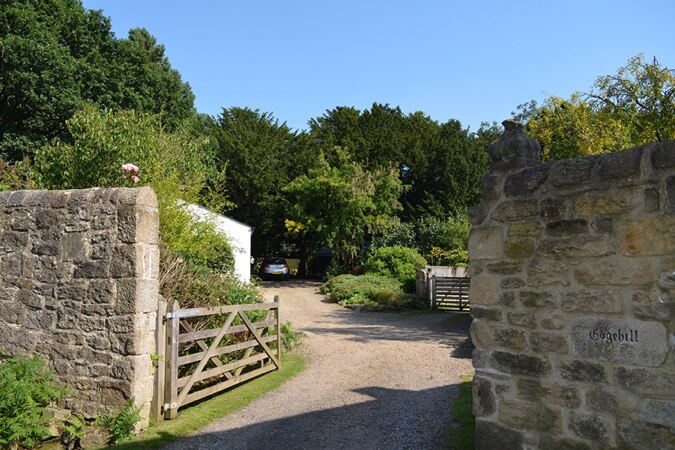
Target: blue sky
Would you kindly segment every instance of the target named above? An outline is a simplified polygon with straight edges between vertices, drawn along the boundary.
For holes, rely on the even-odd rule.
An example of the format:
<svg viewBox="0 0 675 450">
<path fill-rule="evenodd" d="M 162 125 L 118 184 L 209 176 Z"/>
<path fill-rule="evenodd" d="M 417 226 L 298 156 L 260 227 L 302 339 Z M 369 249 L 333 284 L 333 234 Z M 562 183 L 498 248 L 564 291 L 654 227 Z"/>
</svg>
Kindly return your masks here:
<svg viewBox="0 0 675 450">
<path fill-rule="evenodd" d="M 100 9 L 110 18 L 116 37 L 126 37 L 130 28 L 145 27 L 164 45 L 171 64 L 193 88 L 197 111 L 217 116 L 224 107 L 241 106 L 268 112 L 294 129 L 305 129 L 308 121 L 340 105 L 368 109 L 374 101 L 401 107 L 405 114 L 420 110 L 441 123 L 453 118 L 475 131 L 483 121 L 503 121 L 520 104 L 554 95 L 568 97 L 572 92 L 589 90 L 597 76 L 613 74 L 631 57 L 642 52 L 649 61 L 655 56 L 664 65 L 675 69 L 675 3 L 671 0 L 614 1 L 602 0 L 527 1 L 377 0 L 191 0 L 83 0 L 86 9 Z"/>
</svg>

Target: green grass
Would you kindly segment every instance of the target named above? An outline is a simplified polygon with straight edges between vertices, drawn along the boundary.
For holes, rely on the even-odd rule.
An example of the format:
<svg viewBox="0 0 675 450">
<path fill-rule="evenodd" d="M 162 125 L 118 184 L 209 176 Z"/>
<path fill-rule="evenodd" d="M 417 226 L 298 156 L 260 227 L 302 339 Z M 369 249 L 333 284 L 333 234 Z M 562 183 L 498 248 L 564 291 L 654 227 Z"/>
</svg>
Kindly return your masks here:
<svg viewBox="0 0 675 450">
<path fill-rule="evenodd" d="M 472 413 L 472 375 L 465 375 L 460 377 L 460 392 L 454 404 L 452 422 L 445 430 L 445 448 L 448 450 L 473 450 L 475 419 Z"/>
<path fill-rule="evenodd" d="M 276 389 L 289 379 L 303 370 L 305 366 L 305 359 L 300 355 L 292 353 L 282 355 L 282 367 L 280 371 L 271 372 L 200 403 L 181 409 L 175 419 L 162 421 L 151 425 L 149 429 L 144 431 L 132 440 L 109 448 L 121 450 L 142 449 L 157 449 L 178 438 L 190 435 L 214 421 L 235 411 L 249 404 L 266 393 Z"/>
</svg>

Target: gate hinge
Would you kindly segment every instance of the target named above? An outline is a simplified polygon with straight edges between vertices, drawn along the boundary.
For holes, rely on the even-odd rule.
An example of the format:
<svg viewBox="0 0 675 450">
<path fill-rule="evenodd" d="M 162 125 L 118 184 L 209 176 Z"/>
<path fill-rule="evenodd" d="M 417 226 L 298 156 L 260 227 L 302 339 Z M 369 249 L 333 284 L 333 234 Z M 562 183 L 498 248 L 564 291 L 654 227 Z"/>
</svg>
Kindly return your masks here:
<svg viewBox="0 0 675 450">
<path fill-rule="evenodd" d="M 163 407 L 164 409 L 164 411 L 172 410 L 173 409 L 177 409 L 177 407 L 178 407 L 176 402 L 172 403 L 165 403 Z"/>
</svg>

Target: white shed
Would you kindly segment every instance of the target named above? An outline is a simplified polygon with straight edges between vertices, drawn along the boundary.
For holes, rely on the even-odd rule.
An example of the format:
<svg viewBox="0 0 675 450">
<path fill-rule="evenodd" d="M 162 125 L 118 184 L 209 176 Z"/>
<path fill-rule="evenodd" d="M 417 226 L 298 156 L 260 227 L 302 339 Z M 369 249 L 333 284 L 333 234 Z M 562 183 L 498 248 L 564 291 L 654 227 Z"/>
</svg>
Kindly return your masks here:
<svg viewBox="0 0 675 450">
<path fill-rule="evenodd" d="M 195 204 L 188 204 L 186 207 L 196 220 L 213 222 L 218 231 L 226 235 L 232 247 L 234 259 L 234 271 L 236 276 L 240 281 L 248 283 L 251 278 L 251 239 L 253 227 L 237 221 L 229 217 L 214 213 L 205 208 Z"/>
</svg>

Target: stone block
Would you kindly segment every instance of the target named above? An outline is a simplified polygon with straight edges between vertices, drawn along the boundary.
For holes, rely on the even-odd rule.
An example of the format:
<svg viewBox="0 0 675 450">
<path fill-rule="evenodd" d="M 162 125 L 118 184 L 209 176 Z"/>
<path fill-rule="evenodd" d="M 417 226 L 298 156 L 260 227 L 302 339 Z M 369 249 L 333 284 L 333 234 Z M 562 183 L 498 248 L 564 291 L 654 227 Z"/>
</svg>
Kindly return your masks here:
<svg viewBox="0 0 675 450">
<path fill-rule="evenodd" d="M 493 383 L 489 380 L 478 376 L 474 376 L 472 382 L 473 415 L 477 417 L 489 416 L 495 413 L 496 401 L 493 387 Z"/>
<path fill-rule="evenodd" d="M 493 305 L 497 303 L 497 277 L 491 275 L 486 273 L 482 273 L 472 277 L 469 292 L 469 298 L 472 305 Z"/>
<path fill-rule="evenodd" d="M 538 218 L 540 211 L 536 200 L 513 200 L 503 202 L 497 205 L 491 215 L 491 219 L 501 222 L 515 222 L 532 220 Z"/>
<path fill-rule="evenodd" d="M 541 201 L 540 207 L 541 211 L 540 217 L 546 222 L 554 221 L 558 221 L 564 218 L 566 214 L 566 210 L 567 206 L 565 201 L 561 199 L 555 198 L 549 198 Z"/>
<path fill-rule="evenodd" d="M 579 234 L 586 234 L 588 231 L 588 222 L 584 219 L 569 219 L 565 220 L 558 220 L 547 223 L 546 228 L 547 234 L 554 237 L 567 236 Z"/>
<path fill-rule="evenodd" d="M 85 278 L 89 279 L 98 278 L 108 278 L 109 272 L 109 261 L 103 260 L 98 260 L 96 261 L 88 261 L 78 265 L 75 268 L 73 275 L 74 278 Z"/>
<path fill-rule="evenodd" d="M 657 396 L 661 395 L 665 392 L 675 392 L 675 373 L 671 371 L 648 368 L 626 367 L 615 367 L 613 373 L 614 378 L 618 385 L 627 390 L 634 393 L 644 395 L 653 395 Z"/>
<path fill-rule="evenodd" d="M 592 220 L 590 224 L 590 227 L 593 232 L 600 234 L 610 234 L 614 232 L 614 219 L 610 217 L 606 217 L 604 218 L 600 218 Z"/>
<path fill-rule="evenodd" d="M 644 213 L 651 213 L 659 211 L 660 207 L 660 194 L 658 190 L 653 188 L 649 188 L 644 190 Z"/>
<path fill-rule="evenodd" d="M 534 312 L 508 312 L 507 315 L 508 322 L 513 325 L 520 326 L 533 329 L 536 327 L 536 320 Z"/>
<path fill-rule="evenodd" d="M 81 263 L 87 260 L 88 256 L 88 250 L 89 246 L 86 233 L 78 232 L 66 233 L 62 236 L 62 257 L 64 261 L 73 261 L 71 262 Z"/>
<path fill-rule="evenodd" d="M 156 207 L 139 207 L 136 211 L 136 221 L 137 219 L 135 242 L 155 245 L 159 243 L 159 221 L 158 212 Z"/>
<path fill-rule="evenodd" d="M 615 245 L 610 235 L 605 235 L 595 236 L 582 234 L 561 238 L 551 238 L 541 240 L 537 248 L 536 254 L 540 256 L 559 259 L 566 258 L 591 257 L 598 257 L 611 255 L 616 253 Z"/>
<path fill-rule="evenodd" d="M 631 258 L 615 256 L 611 256 L 603 259 L 601 264 L 594 260 L 587 260 L 580 263 L 575 271 L 575 278 L 581 283 L 587 286 L 609 286 L 613 285 L 626 286 L 641 286 L 650 284 L 654 280 L 653 263 L 650 259 L 640 258 Z"/>
<path fill-rule="evenodd" d="M 495 328 L 493 332 L 494 338 L 494 343 L 498 346 L 514 350 L 525 350 L 527 342 L 526 335 L 522 330 L 512 328 Z"/>
<path fill-rule="evenodd" d="M 593 448 L 584 442 L 560 436 L 544 434 L 540 434 L 539 441 L 537 448 L 539 450 L 590 450 Z"/>
<path fill-rule="evenodd" d="M 476 226 L 483 223 L 487 217 L 489 209 L 486 204 L 482 203 L 470 206 L 468 214 L 470 225 Z"/>
<path fill-rule="evenodd" d="M 139 270 L 137 267 L 137 249 L 135 245 L 128 244 L 126 245 L 116 245 L 114 248 L 110 265 L 110 278 L 127 278 L 134 277 Z"/>
<path fill-rule="evenodd" d="M 661 216 L 659 217 L 650 217 L 639 219 L 633 219 L 621 223 L 618 242 L 623 255 L 632 256 L 647 256 L 670 255 L 675 254 L 675 222 L 675 216 Z"/>
<path fill-rule="evenodd" d="M 670 450 L 675 449 L 673 433 L 670 429 L 661 426 L 644 423 L 628 419 L 624 419 L 617 422 L 618 440 L 621 449 L 637 449 Z"/>
<path fill-rule="evenodd" d="M 516 382 L 517 394 L 518 398 L 530 402 L 540 402 L 547 405 L 563 406 L 569 408 L 578 408 L 581 404 L 581 399 L 578 390 L 574 386 L 558 383 L 550 380 L 527 378 L 518 378 Z"/>
<path fill-rule="evenodd" d="M 613 419 L 596 414 L 586 414 L 571 412 L 569 419 L 569 427 L 577 436 L 600 444 L 604 446 L 614 447 L 616 444 L 616 427 Z"/>
<path fill-rule="evenodd" d="M 487 202 L 491 202 L 498 199 L 501 195 L 502 190 L 501 187 L 501 178 L 493 174 L 488 174 L 482 179 L 482 184 L 483 200 Z"/>
<path fill-rule="evenodd" d="M 527 272 L 528 273 L 527 280 L 528 286 L 534 287 L 553 286 L 566 286 L 570 284 L 567 264 L 563 261 L 552 259 L 535 258 L 528 263 Z"/>
<path fill-rule="evenodd" d="M 598 386 L 589 389 L 586 394 L 586 403 L 590 409 L 597 412 L 609 414 L 613 416 L 628 416 L 636 409 L 638 402 L 637 397 L 625 391 L 602 386 Z"/>
<path fill-rule="evenodd" d="M 145 313 L 156 311 L 158 307 L 159 285 L 159 281 L 156 279 L 152 280 L 137 280 L 136 301 L 136 312 Z"/>
<path fill-rule="evenodd" d="M 584 290 L 563 292 L 561 297 L 561 309 L 566 312 L 591 312 L 608 314 L 619 313 L 623 311 L 623 296 L 622 291 L 614 289 L 605 289 L 596 291 Z"/>
<path fill-rule="evenodd" d="M 675 167 L 675 147 L 671 141 L 668 141 L 650 144 L 651 148 L 650 159 L 651 164 L 654 169 L 663 169 Z"/>
<path fill-rule="evenodd" d="M 640 181 L 640 165 L 643 152 L 643 147 L 637 147 L 632 149 L 616 152 L 599 156 L 597 163 L 597 175 L 600 180 L 609 180 L 620 183 Z"/>
<path fill-rule="evenodd" d="M 559 361 L 557 364 L 557 368 L 562 378 L 569 381 L 600 383 L 607 382 L 607 376 L 604 368 L 602 365 L 587 361 L 579 360 L 573 360 L 571 361 Z"/>
<path fill-rule="evenodd" d="M 567 322 L 567 316 L 557 311 L 542 310 L 535 313 L 536 319 L 540 326 L 542 328 L 546 330 L 557 330 L 561 329 L 566 326 Z"/>
<path fill-rule="evenodd" d="M 490 352 L 476 347 L 472 352 L 472 362 L 475 369 L 480 369 L 489 367 L 489 363 L 491 355 Z"/>
<path fill-rule="evenodd" d="M 548 375 L 551 371 L 551 365 L 547 358 L 543 357 L 523 354 L 516 354 L 500 351 L 495 351 L 492 355 L 491 362 L 493 368 L 515 375 L 540 377 Z"/>
<path fill-rule="evenodd" d="M 609 190 L 593 191 L 578 196 L 573 199 L 571 213 L 573 217 L 585 218 L 612 215 L 617 215 L 631 212 L 634 208 L 638 207 L 643 198 L 636 200 L 631 191 Z"/>
<path fill-rule="evenodd" d="M 470 334 L 472 343 L 476 346 L 482 348 L 490 348 L 494 343 L 492 336 L 491 328 L 488 322 L 484 320 L 478 319 L 474 319 L 471 324 L 470 329 Z"/>
<path fill-rule="evenodd" d="M 593 172 L 597 157 L 592 156 L 590 157 L 585 157 L 552 162 L 553 167 L 551 168 L 549 181 L 552 185 L 557 187 L 568 186 L 575 186 L 586 185 L 592 180 Z"/>
<path fill-rule="evenodd" d="M 539 332 L 530 334 L 530 343 L 531 347 L 534 352 L 553 353 L 564 354 L 568 354 L 568 341 L 566 336 L 556 334 Z"/>
<path fill-rule="evenodd" d="M 660 425 L 670 428 L 675 431 L 675 399 L 669 400 L 646 398 L 639 402 L 637 410 L 638 419 L 646 423 Z"/>
<path fill-rule="evenodd" d="M 499 294 L 498 304 L 511 308 L 515 307 L 516 305 L 516 299 L 515 292 L 511 291 L 507 291 Z"/>
<path fill-rule="evenodd" d="M 508 261 L 503 261 L 496 263 L 491 263 L 487 264 L 487 268 L 491 273 L 503 275 L 511 275 L 519 273 L 522 269 L 522 265 L 520 262 Z"/>
<path fill-rule="evenodd" d="M 665 181 L 665 213 L 671 214 L 675 212 L 675 176 L 669 176 Z"/>
<path fill-rule="evenodd" d="M 0 323 L 7 324 L 14 324 L 19 325 L 23 323 L 25 319 L 26 315 L 26 310 L 23 308 L 17 307 L 15 303 L 6 301 L 0 301 Z"/>
<path fill-rule="evenodd" d="M 553 308 L 558 306 L 558 302 L 556 296 L 550 292 L 544 291 L 521 291 L 519 294 L 519 300 L 523 307 L 528 308 Z"/>
<path fill-rule="evenodd" d="M 542 164 L 521 170 L 521 171 L 507 176 L 504 183 L 504 191 L 506 195 L 511 197 L 518 196 L 527 196 L 532 194 L 539 189 L 546 180 L 548 176 L 551 165 L 546 165 Z"/>
<path fill-rule="evenodd" d="M 79 314 L 75 311 L 68 309 L 61 309 L 57 311 L 57 316 L 56 329 L 67 330 L 78 328 L 79 324 Z"/>
<path fill-rule="evenodd" d="M 664 361 L 668 353 L 669 348 L 666 328 L 661 323 L 650 321 L 644 321 L 633 319 L 612 319 L 588 317 L 573 320 L 570 324 L 571 351 L 573 355 L 582 358 L 649 367 L 659 367 Z"/>
<path fill-rule="evenodd" d="M 535 237 L 539 235 L 541 227 L 538 221 L 531 221 L 529 222 L 517 222 L 508 224 L 507 233 L 508 237 Z"/>
<path fill-rule="evenodd" d="M 100 304 L 102 305 L 113 304 L 115 300 L 117 284 L 111 280 L 103 280 L 95 279 L 88 282 L 88 289 L 85 298 L 86 303 Z"/>
<path fill-rule="evenodd" d="M 509 277 L 501 280 L 500 285 L 502 289 L 518 289 L 526 285 L 525 281 L 520 278 L 516 277 Z"/>
<path fill-rule="evenodd" d="M 524 440 L 522 432 L 506 427 L 495 422 L 485 421 L 487 420 L 477 419 L 474 437 L 474 450 L 522 450 Z"/>
<path fill-rule="evenodd" d="M 500 309 L 494 308 L 490 308 L 471 304 L 471 316 L 475 319 L 483 319 L 487 321 L 496 322 L 500 322 L 502 319 L 502 313 Z"/>
<path fill-rule="evenodd" d="M 508 426 L 522 430 L 545 431 L 551 433 L 562 432 L 562 416 L 560 410 L 551 408 L 543 404 L 506 399 L 502 399 L 499 404 L 499 420 Z"/>
<path fill-rule="evenodd" d="M 534 255 L 535 251 L 535 243 L 532 239 L 520 238 L 518 239 L 508 239 L 505 246 L 506 250 L 505 252 L 507 257 L 517 260 L 521 260 L 530 258 Z"/>
<path fill-rule="evenodd" d="M 472 228 L 469 237 L 469 253 L 471 261 L 485 259 L 495 259 L 503 257 L 504 253 L 503 234 L 501 228 L 497 227 L 489 227 L 485 228 Z"/>
</svg>

